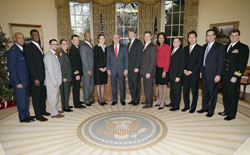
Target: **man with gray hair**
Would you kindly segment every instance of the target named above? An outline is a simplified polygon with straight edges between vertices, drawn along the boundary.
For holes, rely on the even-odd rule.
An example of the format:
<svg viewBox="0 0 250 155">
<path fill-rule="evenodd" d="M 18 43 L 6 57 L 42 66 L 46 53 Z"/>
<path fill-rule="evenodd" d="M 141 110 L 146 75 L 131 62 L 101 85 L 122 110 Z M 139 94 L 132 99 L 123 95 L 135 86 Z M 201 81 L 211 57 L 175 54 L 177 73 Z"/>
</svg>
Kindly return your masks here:
<svg viewBox="0 0 250 155">
<path fill-rule="evenodd" d="M 126 95 L 125 94 L 125 76 L 127 76 L 128 72 L 128 54 L 126 45 L 120 44 L 120 38 L 119 34 L 114 34 L 113 37 L 113 44 L 107 48 L 107 71 L 109 76 L 111 76 L 112 96 L 112 101 L 113 99 L 112 105 L 118 104 L 117 103 L 118 100 L 117 95 L 117 81 L 119 82 L 120 96 L 120 101 L 122 105 L 126 105 L 125 100 Z"/>
</svg>

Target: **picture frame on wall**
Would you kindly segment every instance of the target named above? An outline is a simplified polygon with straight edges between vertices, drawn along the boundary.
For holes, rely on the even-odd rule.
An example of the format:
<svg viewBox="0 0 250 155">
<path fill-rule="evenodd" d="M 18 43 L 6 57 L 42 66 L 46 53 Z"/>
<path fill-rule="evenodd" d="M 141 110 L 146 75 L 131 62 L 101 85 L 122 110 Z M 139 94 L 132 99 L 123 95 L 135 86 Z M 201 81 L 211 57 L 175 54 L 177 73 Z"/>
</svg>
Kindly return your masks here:
<svg viewBox="0 0 250 155">
<path fill-rule="evenodd" d="M 26 44 L 30 42 L 31 40 L 30 36 L 30 32 L 32 29 L 36 29 L 39 32 L 40 36 L 40 43 L 43 48 L 44 46 L 43 39 L 42 26 L 40 25 L 25 24 L 9 23 L 11 36 L 14 41 L 14 35 L 16 32 L 20 32 L 24 35 L 25 43 Z"/>
<path fill-rule="evenodd" d="M 231 31 L 235 29 L 238 29 L 239 27 L 239 21 L 233 21 L 235 22 L 230 22 L 220 23 L 210 24 L 210 28 L 215 30 L 215 31 L 217 35 L 216 37 L 216 41 L 217 41 L 225 45 L 226 44 L 230 42 L 230 40 L 229 36 Z"/>
</svg>

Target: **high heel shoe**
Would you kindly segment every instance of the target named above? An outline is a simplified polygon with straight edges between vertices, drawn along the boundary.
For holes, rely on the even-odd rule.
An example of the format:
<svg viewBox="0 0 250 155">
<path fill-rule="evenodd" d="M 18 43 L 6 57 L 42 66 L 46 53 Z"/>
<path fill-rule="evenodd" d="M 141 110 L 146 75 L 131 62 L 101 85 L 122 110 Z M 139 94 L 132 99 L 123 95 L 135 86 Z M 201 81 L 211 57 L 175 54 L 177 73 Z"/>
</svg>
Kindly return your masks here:
<svg viewBox="0 0 250 155">
<path fill-rule="evenodd" d="M 158 110 L 164 109 L 164 107 L 159 107 Z"/>
</svg>

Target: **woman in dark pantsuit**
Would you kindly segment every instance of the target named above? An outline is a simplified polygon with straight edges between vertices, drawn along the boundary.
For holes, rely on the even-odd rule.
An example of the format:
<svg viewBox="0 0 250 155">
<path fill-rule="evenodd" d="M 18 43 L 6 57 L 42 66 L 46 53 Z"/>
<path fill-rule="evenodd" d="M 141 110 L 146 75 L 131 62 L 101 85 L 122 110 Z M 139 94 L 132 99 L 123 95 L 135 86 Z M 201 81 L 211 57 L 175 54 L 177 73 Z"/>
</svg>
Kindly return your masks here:
<svg viewBox="0 0 250 155">
<path fill-rule="evenodd" d="M 99 104 L 103 106 L 106 104 L 107 104 L 104 100 L 104 85 L 107 84 L 107 71 L 106 66 L 107 54 L 105 42 L 105 37 L 103 34 L 99 34 L 98 39 L 99 44 L 94 47 L 94 82 L 96 86 L 97 95 L 99 100 Z"/>
</svg>

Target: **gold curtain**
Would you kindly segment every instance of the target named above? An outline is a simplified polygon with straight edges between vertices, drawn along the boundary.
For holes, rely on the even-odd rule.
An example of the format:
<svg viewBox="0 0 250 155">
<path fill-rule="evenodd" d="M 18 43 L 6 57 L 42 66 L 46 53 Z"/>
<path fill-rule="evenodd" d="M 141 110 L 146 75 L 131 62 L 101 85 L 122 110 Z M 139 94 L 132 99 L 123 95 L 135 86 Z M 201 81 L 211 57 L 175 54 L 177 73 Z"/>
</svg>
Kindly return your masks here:
<svg viewBox="0 0 250 155">
<path fill-rule="evenodd" d="M 139 39 L 142 40 L 143 40 L 144 32 L 147 31 L 151 31 L 153 35 L 154 31 L 155 16 L 156 18 L 157 16 L 157 26 L 158 32 L 160 32 L 161 18 L 161 1 L 159 1 L 153 4 L 148 4 L 141 2 L 139 2 Z M 156 36 L 152 37 L 155 38 L 155 37 Z"/>
<path fill-rule="evenodd" d="M 118 2 L 122 3 L 127 4 L 138 1 L 139 2 L 141 2 L 147 4 L 152 4 L 162 1 L 160 0 L 92 0 L 93 2 L 94 2 L 99 5 L 102 6 L 109 6 L 116 2 Z M 87 3 L 85 2 L 90 2 L 91 0 L 76 0 L 78 2 Z"/>
<path fill-rule="evenodd" d="M 56 0 L 57 16 L 57 28 L 58 36 L 58 40 L 63 39 L 65 39 L 69 41 L 70 44 L 70 41 L 72 33 L 71 28 L 70 13 L 69 0 Z"/>
<path fill-rule="evenodd" d="M 99 36 L 100 30 L 100 14 L 102 14 L 103 26 L 103 30 L 105 35 L 106 41 L 106 45 L 110 45 L 112 42 L 112 34 L 115 33 L 115 17 L 115 3 L 112 4 L 106 7 L 107 6 L 102 6 L 94 2 L 92 2 L 93 14 L 93 27 L 95 44 L 97 44 L 98 40 L 97 39 L 98 34 Z"/>
</svg>

